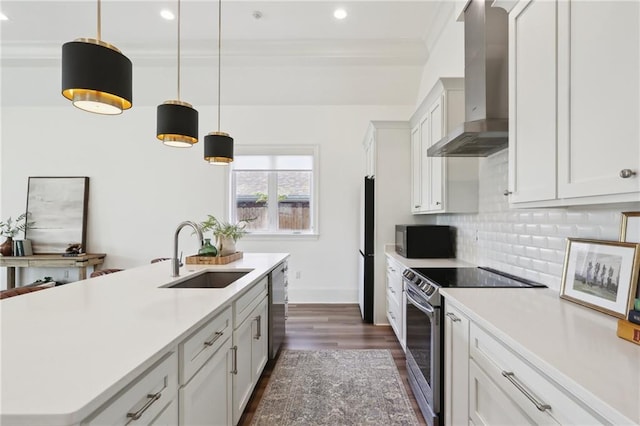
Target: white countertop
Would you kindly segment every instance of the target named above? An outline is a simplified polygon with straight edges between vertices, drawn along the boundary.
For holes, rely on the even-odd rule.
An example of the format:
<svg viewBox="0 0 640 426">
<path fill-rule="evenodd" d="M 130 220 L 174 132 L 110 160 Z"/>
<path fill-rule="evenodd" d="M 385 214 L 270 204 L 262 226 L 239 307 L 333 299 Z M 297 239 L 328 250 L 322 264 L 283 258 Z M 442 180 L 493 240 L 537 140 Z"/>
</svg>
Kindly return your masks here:
<svg viewBox="0 0 640 426">
<path fill-rule="evenodd" d="M 419 268 L 421 267 L 426 268 L 449 267 L 475 267 L 476 265 L 471 264 L 462 260 L 454 258 L 442 258 L 420 259 L 410 259 L 402 256 L 395 252 L 395 245 L 385 245 L 385 254 L 398 262 L 408 268 Z"/>
<path fill-rule="evenodd" d="M 559 298 L 558 292 L 550 289 L 533 289 L 447 288 L 440 291 L 446 299 L 467 314 L 471 320 L 503 341 L 592 408 L 618 424 L 640 424 L 640 346 L 616 337 L 617 319 Z"/>
<path fill-rule="evenodd" d="M 289 255 L 282 253 L 245 253 L 242 259 L 226 265 L 185 265 L 177 278 L 171 277 L 171 261 L 161 262 L 2 300 L 0 304 L 1 329 L 0 344 L 0 424 L 44 425 L 48 426 L 76 424 L 90 414 L 127 383 L 159 359 L 169 349 L 210 318 Z M 233 270 L 238 269 L 253 271 L 224 289 L 182 289 L 158 288 L 204 270 Z"/>
</svg>

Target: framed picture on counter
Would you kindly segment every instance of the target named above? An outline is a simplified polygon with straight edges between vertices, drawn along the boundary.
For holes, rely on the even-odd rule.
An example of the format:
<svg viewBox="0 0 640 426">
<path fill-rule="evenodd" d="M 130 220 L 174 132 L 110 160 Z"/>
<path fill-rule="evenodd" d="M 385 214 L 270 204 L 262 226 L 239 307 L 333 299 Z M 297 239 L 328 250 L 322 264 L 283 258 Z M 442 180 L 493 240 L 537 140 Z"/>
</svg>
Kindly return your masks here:
<svg viewBox="0 0 640 426">
<path fill-rule="evenodd" d="M 620 241 L 627 242 L 640 243 L 640 212 L 622 212 L 621 215 Z"/>
<path fill-rule="evenodd" d="M 616 317 L 624 319 L 632 305 L 638 280 L 640 251 L 636 243 L 569 238 L 566 249 L 560 297 Z"/>
</svg>

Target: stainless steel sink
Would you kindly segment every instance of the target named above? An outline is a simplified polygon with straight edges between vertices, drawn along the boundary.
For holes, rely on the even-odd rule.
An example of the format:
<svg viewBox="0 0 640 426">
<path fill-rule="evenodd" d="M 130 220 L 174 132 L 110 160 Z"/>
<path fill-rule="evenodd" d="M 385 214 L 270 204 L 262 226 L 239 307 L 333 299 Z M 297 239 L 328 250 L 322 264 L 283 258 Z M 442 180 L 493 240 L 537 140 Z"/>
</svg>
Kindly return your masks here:
<svg viewBox="0 0 640 426">
<path fill-rule="evenodd" d="M 210 271 L 186 279 L 180 282 L 163 287 L 165 288 L 224 288 L 243 277 L 251 271 Z"/>
</svg>

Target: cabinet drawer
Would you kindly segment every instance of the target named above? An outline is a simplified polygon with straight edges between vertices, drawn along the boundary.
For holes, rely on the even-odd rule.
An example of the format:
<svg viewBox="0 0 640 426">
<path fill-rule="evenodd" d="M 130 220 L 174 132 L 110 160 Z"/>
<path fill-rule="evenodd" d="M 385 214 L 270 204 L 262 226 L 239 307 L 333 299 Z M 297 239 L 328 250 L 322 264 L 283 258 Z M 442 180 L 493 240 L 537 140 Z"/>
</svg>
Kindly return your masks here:
<svg viewBox="0 0 640 426">
<path fill-rule="evenodd" d="M 186 384 L 191 378 L 205 363 L 223 344 L 232 334 L 231 321 L 232 311 L 229 307 L 196 331 L 182 342 L 179 346 L 180 366 L 180 384 Z"/>
<path fill-rule="evenodd" d="M 234 329 L 238 327 L 248 316 L 251 312 L 260 302 L 267 293 L 268 281 L 268 277 L 265 276 L 234 303 L 235 308 L 234 315 Z"/>
<path fill-rule="evenodd" d="M 175 412 L 175 419 L 170 419 L 177 423 L 177 410 L 165 410 L 170 404 L 174 404 L 178 386 L 178 357 L 176 352 L 171 352 L 155 365 L 141 375 L 125 388 L 112 400 L 104 407 L 82 424 L 84 425 L 123 425 L 131 423 L 143 425 L 152 424 L 160 415 L 166 421 L 167 413 Z"/>
<path fill-rule="evenodd" d="M 399 341 L 402 341 L 402 311 L 399 304 L 392 298 L 389 292 L 387 292 L 387 316 L 392 327 L 397 336 Z"/>
<path fill-rule="evenodd" d="M 510 350 L 495 338 L 476 325 L 471 322 L 470 329 L 470 356 L 500 388 L 513 398 L 538 424 L 555 422 L 565 425 L 590 425 L 607 423 L 588 408 L 571 397 L 568 392 L 518 355 Z M 544 404 L 548 406 L 545 410 Z"/>
</svg>

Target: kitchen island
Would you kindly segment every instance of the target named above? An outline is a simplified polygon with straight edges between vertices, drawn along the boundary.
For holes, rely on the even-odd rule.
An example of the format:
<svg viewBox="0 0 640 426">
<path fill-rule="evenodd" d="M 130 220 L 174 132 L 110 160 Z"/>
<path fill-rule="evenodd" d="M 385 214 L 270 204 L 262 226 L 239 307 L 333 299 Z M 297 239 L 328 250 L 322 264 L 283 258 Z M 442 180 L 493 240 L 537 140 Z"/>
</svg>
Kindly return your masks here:
<svg viewBox="0 0 640 426">
<path fill-rule="evenodd" d="M 4 300 L 0 303 L 1 327 L 1 368 L 0 423 L 4 425 L 79 425 L 122 393 L 123 389 L 147 370 L 166 361 L 168 354 L 177 354 L 180 343 L 221 313 L 231 312 L 231 305 L 244 296 L 272 270 L 289 256 L 284 253 L 246 254 L 241 260 L 225 265 L 187 265 L 181 268 L 179 277 L 171 277 L 171 262 L 155 263 Z M 251 272 L 224 288 L 164 288 L 206 270 Z"/>
</svg>

